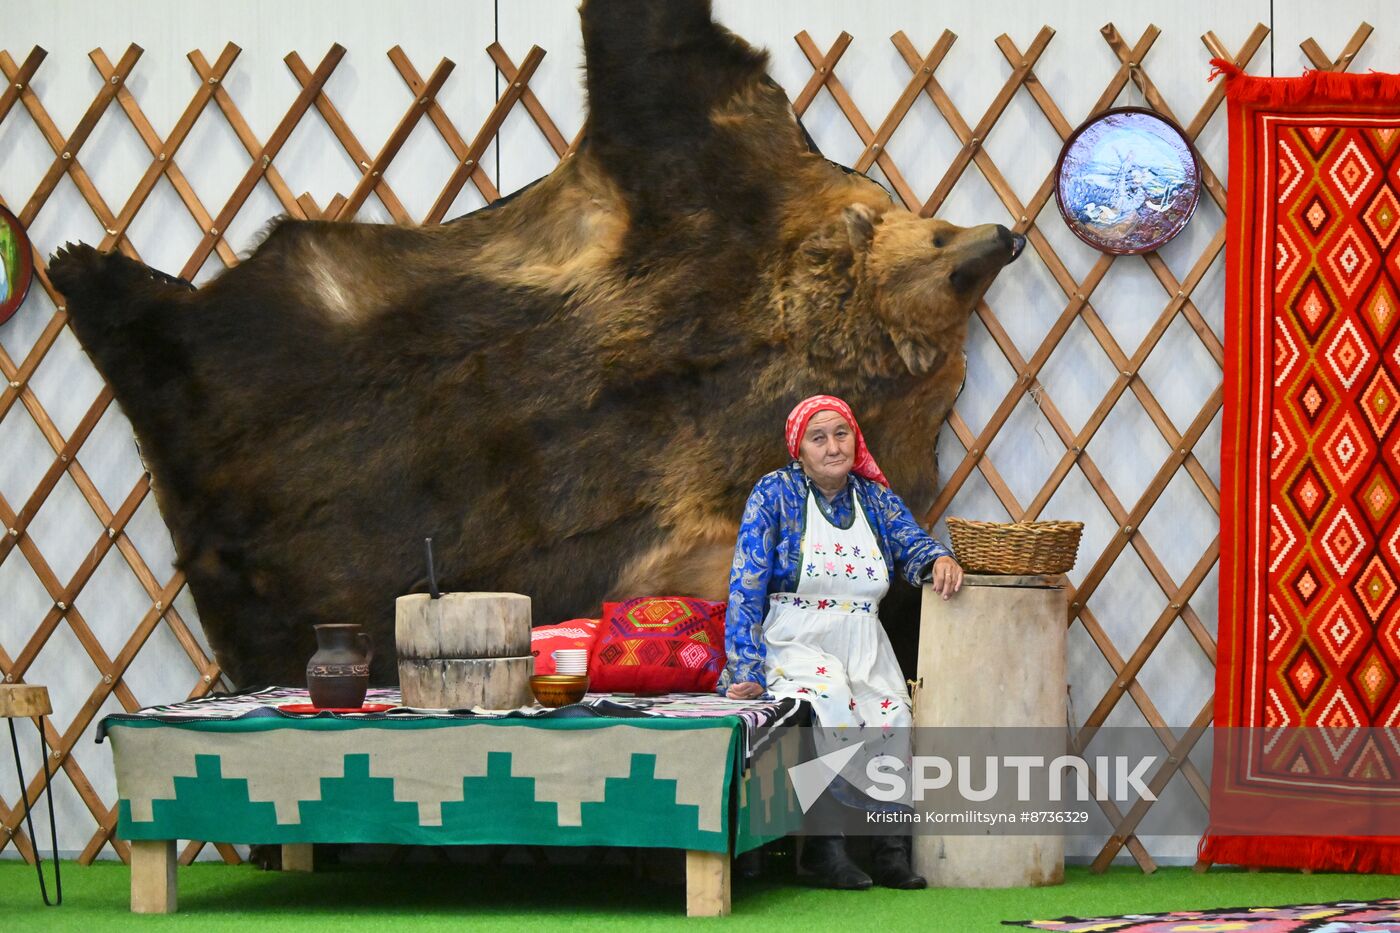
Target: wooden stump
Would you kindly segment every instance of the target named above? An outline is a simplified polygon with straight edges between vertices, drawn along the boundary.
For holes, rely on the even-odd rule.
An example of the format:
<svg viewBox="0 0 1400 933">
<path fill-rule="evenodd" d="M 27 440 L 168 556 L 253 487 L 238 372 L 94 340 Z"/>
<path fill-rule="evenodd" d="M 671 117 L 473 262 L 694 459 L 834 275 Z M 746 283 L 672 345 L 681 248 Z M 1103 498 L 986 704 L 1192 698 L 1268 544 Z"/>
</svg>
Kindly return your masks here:
<svg viewBox="0 0 1400 933">
<path fill-rule="evenodd" d="M 532 702 L 529 680 L 534 668 L 530 648 L 531 610 L 528 596 L 509 593 L 446 593 L 436 600 L 427 594 L 410 594 L 396 600 L 396 642 L 401 691 L 404 705 L 425 708 L 465 708 L 514 709 Z"/>
<path fill-rule="evenodd" d="M 533 671 L 533 656 L 520 657 L 465 659 L 399 659 L 400 687 L 404 704 L 411 707 L 455 709 L 479 707 L 490 709 L 515 709 L 530 703 L 533 696 L 528 683 Z"/>
<path fill-rule="evenodd" d="M 412 594 L 396 599 L 396 646 L 399 659 L 441 659 L 512 658 L 530 655 L 531 604 L 529 598 L 519 593 L 446 593 L 436 600 L 427 594 Z"/>
<path fill-rule="evenodd" d="M 1057 580 L 1031 576 L 966 575 L 960 594 L 945 602 L 930 586 L 924 585 L 918 672 L 921 685 L 914 700 L 915 756 L 936 753 L 924 745 L 934 740 L 930 727 L 1041 728 L 1047 737 L 1063 730 L 1066 722 L 1066 671 L 1065 594 Z M 934 887 L 1029 887 L 1063 883 L 1064 836 L 917 834 L 913 838 L 913 867 Z"/>
</svg>

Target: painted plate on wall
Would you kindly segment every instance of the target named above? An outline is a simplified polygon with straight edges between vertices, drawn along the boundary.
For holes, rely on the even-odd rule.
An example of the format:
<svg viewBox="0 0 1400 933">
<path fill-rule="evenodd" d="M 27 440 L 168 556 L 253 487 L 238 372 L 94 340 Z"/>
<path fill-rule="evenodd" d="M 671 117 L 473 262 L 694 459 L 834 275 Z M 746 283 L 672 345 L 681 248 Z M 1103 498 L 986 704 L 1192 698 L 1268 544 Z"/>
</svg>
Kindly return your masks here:
<svg viewBox="0 0 1400 933">
<path fill-rule="evenodd" d="M 33 255 L 27 235 L 19 220 L 7 209 L 0 207 L 0 325 L 8 320 L 24 301 L 33 278 Z"/>
<path fill-rule="evenodd" d="M 1199 201 L 1201 174 L 1198 158 L 1185 134 L 1173 123 L 1150 109 L 1132 107 L 1109 110 L 1083 124 L 1069 137 L 1061 153 L 1057 171 L 1056 197 L 1061 213 L 1072 231 L 1090 246 L 1111 254 L 1134 254 L 1154 251 L 1176 236 L 1187 225 Z"/>
</svg>

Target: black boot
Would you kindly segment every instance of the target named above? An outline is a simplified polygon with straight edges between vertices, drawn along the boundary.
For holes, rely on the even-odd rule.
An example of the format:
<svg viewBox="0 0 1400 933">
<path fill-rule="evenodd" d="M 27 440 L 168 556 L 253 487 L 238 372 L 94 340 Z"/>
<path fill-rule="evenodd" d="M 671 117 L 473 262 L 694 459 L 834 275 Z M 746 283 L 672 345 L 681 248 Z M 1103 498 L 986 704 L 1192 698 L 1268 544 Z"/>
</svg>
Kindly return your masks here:
<svg viewBox="0 0 1400 933">
<path fill-rule="evenodd" d="M 840 836 L 805 836 L 800 862 L 800 867 L 814 875 L 813 883 L 823 887 L 848 890 L 865 890 L 872 886 L 873 880 L 851 860 L 846 851 L 844 838 Z"/>
<path fill-rule="evenodd" d="M 874 880 L 881 886 L 905 890 L 922 889 L 927 887 L 927 880 L 913 871 L 910 865 L 911 839 L 906 835 L 875 836 L 871 840 Z"/>
<path fill-rule="evenodd" d="M 764 855 L 762 846 L 734 856 L 733 868 L 736 875 L 745 880 L 755 880 L 763 876 L 764 868 Z"/>
</svg>

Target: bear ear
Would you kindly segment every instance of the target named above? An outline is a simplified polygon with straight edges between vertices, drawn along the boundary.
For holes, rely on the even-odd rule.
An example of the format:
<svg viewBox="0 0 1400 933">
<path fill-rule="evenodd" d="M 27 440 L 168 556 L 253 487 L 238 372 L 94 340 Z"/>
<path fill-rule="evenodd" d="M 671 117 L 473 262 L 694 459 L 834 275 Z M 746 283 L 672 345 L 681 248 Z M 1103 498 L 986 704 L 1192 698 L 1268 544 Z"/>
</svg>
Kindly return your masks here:
<svg viewBox="0 0 1400 933">
<path fill-rule="evenodd" d="M 844 208 L 843 213 L 852 247 L 858 251 L 867 250 L 874 238 L 875 226 L 883 219 L 871 207 L 863 203 L 855 203 Z"/>
<path fill-rule="evenodd" d="M 896 344 L 896 350 L 911 373 L 915 375 L 922 375 L 933 371 L 941 366 L 944 354 L 936 346 L 905 340 L 898 340 Z"/>
</svg>

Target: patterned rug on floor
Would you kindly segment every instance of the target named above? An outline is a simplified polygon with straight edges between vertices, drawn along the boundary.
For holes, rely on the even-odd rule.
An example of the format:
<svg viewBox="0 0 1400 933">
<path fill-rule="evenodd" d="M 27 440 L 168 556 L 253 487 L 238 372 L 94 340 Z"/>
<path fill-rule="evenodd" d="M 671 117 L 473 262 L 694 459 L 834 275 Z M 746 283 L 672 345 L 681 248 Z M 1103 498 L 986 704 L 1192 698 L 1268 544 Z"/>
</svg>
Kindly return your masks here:
<svg viewBox="0 0 1400 933">
<path fill-rule="evenodd" d="M 1226 933 L 1372 933 L 1400 933 L 1400 899 L 1386 899 L 1370 902 L 1345 901 L 1323 904 L 1215 909 L 1093 918 L 1063 918 L 1048 920 L 1003 921 L 1007 925 L 1063 933 Z"/>
</svg>

